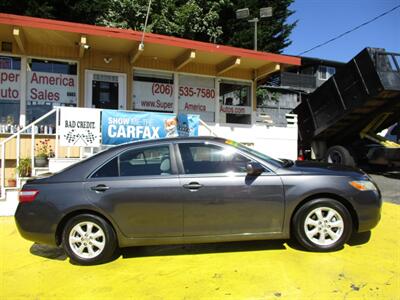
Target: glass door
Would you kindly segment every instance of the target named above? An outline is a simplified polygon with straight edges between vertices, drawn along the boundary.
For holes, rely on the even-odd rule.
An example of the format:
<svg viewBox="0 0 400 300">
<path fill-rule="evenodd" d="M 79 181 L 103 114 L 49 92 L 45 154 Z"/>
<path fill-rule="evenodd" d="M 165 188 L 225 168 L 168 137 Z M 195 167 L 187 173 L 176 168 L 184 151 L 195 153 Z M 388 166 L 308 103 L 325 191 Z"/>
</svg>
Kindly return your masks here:
<svg viewBox="0 0 400 300">
<path fill-rule="evenodd" d="M 86 97 L 85 102 L 85 106 L 88 107 L 106 109 L 126 109 L 126 75 L 124 74 L 107 72 L 95 71 L 86 70 L 86 74 L 85 79 L 86 79 L 85 86 L 86 91 L 85 94 Z"/>
</svg>

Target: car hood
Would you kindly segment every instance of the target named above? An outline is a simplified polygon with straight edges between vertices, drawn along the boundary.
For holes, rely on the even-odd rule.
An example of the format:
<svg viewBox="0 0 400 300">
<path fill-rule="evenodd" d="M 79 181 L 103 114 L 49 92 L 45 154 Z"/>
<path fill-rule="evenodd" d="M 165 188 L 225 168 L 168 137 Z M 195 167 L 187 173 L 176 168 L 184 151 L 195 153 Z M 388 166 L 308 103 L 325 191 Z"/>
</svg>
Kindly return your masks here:
<svg viewBox="0 0 400 300">
<path fill-rule="evenodd" d="M 286 167 L 279 168 L 276 172 L 277 174 L 282 175 L 286 174 L 289 175 L 293 174 L 294 175 L 335 175 L 340 176 L 363 177 L 367 174 L 360 169 L 348 166 L 332 164 L 324 163 L 309 161 L 295 161 L 293 165 Z"/>
</svg>

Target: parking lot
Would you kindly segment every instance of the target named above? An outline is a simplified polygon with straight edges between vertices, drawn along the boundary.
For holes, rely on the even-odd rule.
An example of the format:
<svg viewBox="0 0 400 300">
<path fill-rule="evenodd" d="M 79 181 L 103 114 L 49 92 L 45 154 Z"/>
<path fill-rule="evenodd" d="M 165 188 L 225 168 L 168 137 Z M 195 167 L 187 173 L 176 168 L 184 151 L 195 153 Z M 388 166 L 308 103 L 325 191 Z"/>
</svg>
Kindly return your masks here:
<svg viewBox="0 0 400 300">
<path fill-rule="evenodd" d="M 385 175 L 387 176 L 381 175 L 373 174 L 371 175 L 375 182 L 377 183 L 381 190 L 384 201 L 400 204 L 400 175 L 395 176 L 391 175 Z"/>
<path fill-rule="evenodd" d="M 0 218 L 1 260 L 1 299 L 179 299 L 400 299 L 400 243 L 398 237 L 400 230 L 400 205 L 388 202 L 398 202 L 400 180 L 374 174 L 374 179 L 380 184 L 385 198 L 381 223 L 369 234 L 356 235 L 342 250 L 330 253 L 312 253 L 303 251 L 292 241 L 263 241 L 193 245 L 162 246 L 130 248 L 123 250 L 121 256 L 108 264 L 86 267 L 71 264 L 62 251 L 56 248 L 34 244 L 21 238 L 16 229 L 13 218 L 7 217 Z"/>
</svg>

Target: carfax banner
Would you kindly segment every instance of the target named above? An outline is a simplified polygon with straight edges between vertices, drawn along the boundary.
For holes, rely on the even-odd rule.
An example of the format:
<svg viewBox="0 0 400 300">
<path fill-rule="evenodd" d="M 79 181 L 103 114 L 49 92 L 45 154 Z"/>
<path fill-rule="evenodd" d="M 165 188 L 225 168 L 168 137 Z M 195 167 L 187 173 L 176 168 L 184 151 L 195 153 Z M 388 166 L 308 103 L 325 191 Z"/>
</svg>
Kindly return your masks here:
<svg viewBox="0 0 400 300">
<path fill-rule="evenodd" d="M 138 140 L 151 139 L 155 139 L 167 137 L 174 137 L 179 135 L 188 136 L 198 136 L 199 116 L 195 115 L 179 115 L 163 113 L 145 112 L 132 112 L 113 110 L 102 110 L 102 144 L 107 145 L 115 145 Z"/>
</svg>

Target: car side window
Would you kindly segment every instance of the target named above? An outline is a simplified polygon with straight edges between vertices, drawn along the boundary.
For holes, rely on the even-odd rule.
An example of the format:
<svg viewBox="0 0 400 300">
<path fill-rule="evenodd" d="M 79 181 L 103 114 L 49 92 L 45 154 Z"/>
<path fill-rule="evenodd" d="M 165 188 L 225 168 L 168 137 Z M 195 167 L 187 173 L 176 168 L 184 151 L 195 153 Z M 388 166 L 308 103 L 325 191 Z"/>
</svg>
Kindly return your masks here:
<svg viewBox="0 0 400 300">
<path fill-rule="evenodd" d="M 118 167 L 118 157 L 115 157 L 104 165 L 99 169 L 92 175 L 92 178 L 115 177 L 117 177 L 119 176 Z"/>
<path fill-rule="evenodd" d="M 171 169 L 170 152 L 168 144 L 161 146 L 156 146 L 129 150 L 112 159 L 95 172 L 92 176 L 92 178 L 114 177 L 123 176 L 135 176 L 158 175 L 171 175 Z"/>
<path fill-rule="evenodd" d="M 130 150 L 125 152 L 120 155 L 119 160 L 119 164 L 120 176 L 135 176 L 158 175 L 171 175 L 171 167 L 169 145 L 164 145 L 162 146 L 156 146 L 144 148 Z"/>
<path fill-rule="evenodd" d="M 235 172 L 242 173 L 246 172 L 246 166 L 251 160 L 238 153 L 235 149 L 204 143 L 182 143 L 178 145 L 181 154 L 184 170 L 186 174 L 222 173 L 231 172 Z"/>
</svg>

